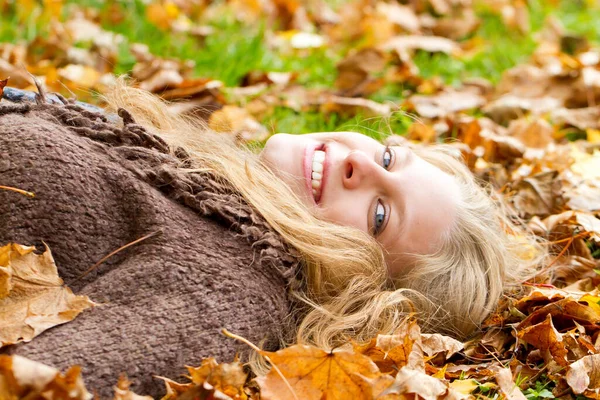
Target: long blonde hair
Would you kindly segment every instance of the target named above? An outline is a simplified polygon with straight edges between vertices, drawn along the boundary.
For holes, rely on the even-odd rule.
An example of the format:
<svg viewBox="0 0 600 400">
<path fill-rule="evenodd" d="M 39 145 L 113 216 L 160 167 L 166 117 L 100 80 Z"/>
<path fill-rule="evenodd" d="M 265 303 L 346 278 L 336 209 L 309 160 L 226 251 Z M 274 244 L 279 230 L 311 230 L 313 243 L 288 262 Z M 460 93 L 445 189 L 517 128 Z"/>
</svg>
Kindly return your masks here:
<svg viewBox="0 0 600 400">
<path fill-rule="evenodd" d="M 360 230 L 317 219 L 284 182 L 259 161 L 257 154 L 250 149 L 237 146 L 228 136 L 213 132 L 197 121 L 169 112 L 164 102 L 148 92 L 127 86 L 122 82 L 105 97 L 110 109 L 126 108 L 141 125 L 162 136 L 173 148 L 180 146 L 186 149 L 194 166 L 190 171 L 209 170 L 240 193 L 265 219 L 300 255 L 303 266 L 304 286 L 294 294 L 308 306 L 300 309 L 296 337 L 298 342 L 314 344 L 323 348 L 332 348 L 351 338 L 359 342 L 367 341 L 378 333 L 391 334 L 402 322 L 408 313 L 416 312 L 424 329 L 464 336 L 473 331 L 493 309 L 506 286 L 518 282 L 530 273 L 519 256 L 518 246 L 510 241 L 507 231 L 520 232 L 508 220 L 486 192 L 475 181 L 468 169 L 445 148 L 435 146 L 416 150 L 420 156 L 455 177 L 462 190 L 462 202 L 455 225 L 436 254 L 429 256 L 419 256 L 419 263 L 404 277 L 394 282 L 389 279 L 382 248 L 371 236 Z M 527 240 L 530 246 L 535 246 L 534 242 Z"/>
</svg>

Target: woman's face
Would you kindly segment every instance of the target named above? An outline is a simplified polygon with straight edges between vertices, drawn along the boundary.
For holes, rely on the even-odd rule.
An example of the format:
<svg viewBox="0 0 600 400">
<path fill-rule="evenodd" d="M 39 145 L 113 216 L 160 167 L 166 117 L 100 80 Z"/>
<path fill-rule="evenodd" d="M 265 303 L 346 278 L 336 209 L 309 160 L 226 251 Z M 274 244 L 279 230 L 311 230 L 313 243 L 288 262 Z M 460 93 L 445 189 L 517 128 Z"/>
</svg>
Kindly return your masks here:
<svg viewBox="0 0 600 400">
<path fill-rule="evenodd" d="M 300 135 L 276 134 L 268 140 L 260 157 L 272 170 L 286 182 L 305 204 L 313 209 L 317 217 L 332 222 L 358 228 L 373 235 L 386 251 L 386 259 L 392 276 L 398 276 L 406 266 L 411 264 L 411 254 L 430 254 L 434 252 L 443 234 L 450 229 L 455 217 L 459 191 L 454 178 L 418 156 L 408 148 L 403 146 L 387 147 L 365 135 L 349 132 L 335 132 Z"/>
</svg>

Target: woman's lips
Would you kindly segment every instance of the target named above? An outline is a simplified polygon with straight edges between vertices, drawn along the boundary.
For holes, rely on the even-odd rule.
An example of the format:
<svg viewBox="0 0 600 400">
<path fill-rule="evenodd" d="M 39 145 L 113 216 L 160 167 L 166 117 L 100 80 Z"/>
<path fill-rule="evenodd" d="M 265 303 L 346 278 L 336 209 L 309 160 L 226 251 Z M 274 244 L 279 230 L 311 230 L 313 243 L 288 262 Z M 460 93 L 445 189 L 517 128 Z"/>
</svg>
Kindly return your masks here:
<svg viewBox="0 0 600 400">
<path fill-rule="evenodd" d="M 322 203 L 323 197 L 325 192 L 324 189 L 326 186 L 329 172 L 330 158 L 329 156 L 327 144 L 323 144 L 319 150 L 325 152 L 325 158 L 323 162 L 322 163 L 323 167 L 320 192 L 318 203 Z"/>
</svg>

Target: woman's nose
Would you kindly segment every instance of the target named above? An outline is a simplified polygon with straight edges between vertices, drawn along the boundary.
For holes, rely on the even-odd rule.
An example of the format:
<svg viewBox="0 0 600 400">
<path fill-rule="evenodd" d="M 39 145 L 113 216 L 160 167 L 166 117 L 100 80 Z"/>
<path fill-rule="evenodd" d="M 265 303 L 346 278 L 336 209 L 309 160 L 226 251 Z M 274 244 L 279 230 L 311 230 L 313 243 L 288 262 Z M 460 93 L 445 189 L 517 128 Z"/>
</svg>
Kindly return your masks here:
<svg viewBox="0 0 600 400">
<path fill-rule="evenodd" d="M 354 189 L 373 181 L 376 177 L 377 172 L 375 169 L 377 166 L 372 159 L 370 159 L 363 151 L 352 151 L 344 158 L 342 175 L 343 185 L 348 189 Z"/>
</svg>

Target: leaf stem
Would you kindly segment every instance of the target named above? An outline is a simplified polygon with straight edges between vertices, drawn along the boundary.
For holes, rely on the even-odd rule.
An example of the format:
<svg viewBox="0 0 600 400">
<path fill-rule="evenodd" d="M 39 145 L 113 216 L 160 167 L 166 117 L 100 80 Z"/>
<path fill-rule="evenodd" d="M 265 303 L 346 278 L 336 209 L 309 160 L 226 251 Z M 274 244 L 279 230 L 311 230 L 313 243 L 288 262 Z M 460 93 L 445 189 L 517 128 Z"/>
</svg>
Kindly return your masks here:
<svg viewBox="0 0 600 400">
<path fill-rule="evenodd" d="M 79 280 L 87 275 L 105 261 L 112 256 L 123 250 L 140 242 L 162 233 L 162 229 L 157 231 L 153 232 L 131 242 L 115 250 L 100 260 L 88 269 L 82 274 L 73 280 L 68 283 L 69 287 L 73 283 Z"/>
<path fill-rule="evenodd" d="M 2 189 L 16 192 L 22 194 L 31 198 L 34 198 L 35 196 L 36 195 L 32 192 L 31 192 L 16 188 L 13 187 L 0 185 L 0 189 Z"/>
</svg>

